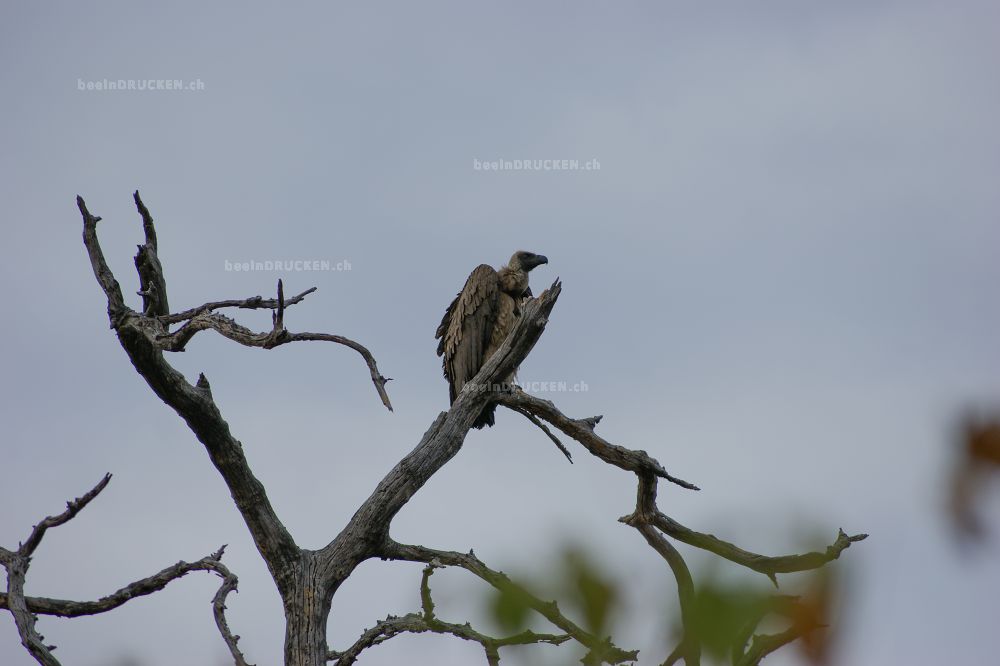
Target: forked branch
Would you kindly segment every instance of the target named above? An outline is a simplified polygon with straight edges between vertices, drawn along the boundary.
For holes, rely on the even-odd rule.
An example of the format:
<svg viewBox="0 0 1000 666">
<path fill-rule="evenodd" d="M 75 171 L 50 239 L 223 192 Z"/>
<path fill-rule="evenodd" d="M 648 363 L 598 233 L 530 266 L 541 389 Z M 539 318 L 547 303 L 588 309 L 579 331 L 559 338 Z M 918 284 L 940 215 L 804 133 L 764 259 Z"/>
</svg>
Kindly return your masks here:
<svg viewBox="0 0 1000 666">
<path fill-rule="evenodd" d="M 667 561 L 677 582 L 683 632 L 680 642 L 663 664 L 669 666 L 683 659 L 687 666 L 698 666 L 700 662 L 700 650 L 693 626 L 692 609 L 694 594 L 690 573 L 681 555 L 663 535 L 669 536 L 722 557 L 747 568 L 767 575 L 777 587 L 777 573 L 798 572 L 817 569 L 839 557 L 840 553 L 852 544 L 867 538 L 866 534 L 848 536 L 841 529 L 835 542 L 823 552 L 815 552 L 798 555 L 765 556 L 750 552 L 710 535 L 694 531 L 681 525 L 661 512 L 656 505 L 658 479 L 654 473 L 637 473 L 638 483 L 636 510 L 619 520 L 637 529 L 651 547 Z M 753 636 L 753 632 L 763 615 L 749 625 L 744 639 L 740 639 L 733 647 L 733 666 L 756 666 L 762 658 L 785 644 L 814 631 L 817 625 L 798 622 L 781 634 Z M 752 636 L 751 646 L 745 646 Z"/>
<path fill-rule="evenodd" d="M 145 239 L 136 260 L 144 302 L 142 312 L 133 311 L 125 303 L 118 283 L 107 264 L 97 238 L 96 227 L 100 218 L 91 214 L 82 198 L 77 199 L 83 219 L 83 237 L 95 276 L 107 298 L 110 323 L 134 366 L 160 399 L 179 413 L 205 447 L 212 461 L 224 479 L 280 591 L 285 594 L 290 590 L 303 554 L 275 512 L 261 483 L 252 472 L 240 442 L 233 436 L 214 401 L 207 379 L 202 375 L 194 386 L 165 360 L 162 352 L 181 350 L 194 333 L 211 328 L 242 344 L 267 348 L 298 340 L 325 340 L 352 347 L 364 357 L 383 403 L 392 409 L 384 385 L 387 380 L 379 373 L 373 356 L 360 344 L 341 336 L 307 333 L 292 334 L 283 328 L 284 308 L 303 299 L 309 290 L 285 302 L 283 288 L 274 302 L 257 299 L 208 303 L 176 315 L 170 315 L 165 308 L 165 282 L 157 253 L 156 234 L 152 218 L 137 192 L 134 197 L 143 223 Z M 231 306 L 252 308 L 271 307 L 275 314 L 273 331 L 258 334 L 221 315 L 215 314 L 214 310 Z M 168 327 L 171 322 L 185 322 L 177 331 L 171 332 Z"/>
<path fill-rule="evenodd" d="M 588 663 L 622 664 L 635 661 L 638 657 L 638 651 L 628 651 L 617 647 L 608 638 L 597 636 L 585 630 L 563 614 L 556 601 L 545 601 L 511 580 L 505 573 L 490 568 L 471 551 L 467 553 L 437 550 L 417 545 L 405 545 L 390 540 L 383 549 L 382 557 L 386 559 L 421 562 L 437 567 L 448 566 L 463 568 L 501 592 L 512 594 L 568 636 L 589 650 Z"/>
<path fill-rule="evenodd" d="M 95 498 L 109 483 L 111 475 L 107 474 L 92 489 L 82 496 L 67 503 L 67 509 L 60 514 L 46 517 L 35 526 L 26 541 L 13 551 L 0 546 L 0 563 L 7 571 L 7 592 L 5 596 L 5 606 L 13 616 L 22 644 L 38 663 L 44 666 L 59 666 L 59 661 L 51 654 L 55 647 L 44 643 L 44 637 L 38 633 L 35 627 L 37 618 L 30 609 L 24 591 L 25 580 L 31 561 L 32 555 L 38 547 L 48 529 L 64 524 L 73 518 Z"/>
<path fill-rule="evenodd" d="M 32 555 L 39 546 L 48 529 L 62 525 L 72 519 L 103 491 L 112 477 L 107 473 L 98 484 L 84 495 L 67 503 L 67 508 L 63 513 L 45 518 L 34 527 L 28 539 L 13 551 L 0 547 L 0 563 L 7 571 L 8 586 L 6 593 L 0 593 L 0 609 L 7 609 L 13 616 L 22 644 L 40 665 L 47 666 L 59 666 L 60 662 L 52 654 L 55 646 L 45 644 L 44 639 L 36 630 L 37 615 L 72 617 L 98 614 L 110 611 L 135 598 L 151 594 L 164 588 L 170 583 L 193 571 L 212 571 L 222 578 L 223 582 L 213 599 L 213 613 L 218 629 L 237 666 L 249 666 L 237 646 L 239 636 L 232 635 L 225 617 L 225 600 L 229 593 L 237 589 L 238 579 L 221 561 L 225 546 L 211 555 L 194 562 L 179 562 L 151 576 L 129 584 L 115 592 L 96 601 L 77 601 L 25 596 L 24 586 Z"/>
<path fill-rule="evenodd" d="M 286 301 L 281 295 L 276 299 L 264 299 L 259 296 L 246 299 L 210 302 L 172 315 L 167 306 L 165 275 L 157 252 L 156 232 L 152 217 L 136 190 L 134 200 L 142 220 L 146 243 L 139 246 L 135 261 L 140 280 L 139 294 L 144 299 L 141 313 L 132 312 L 125 304 L 120 288 L 103 256 L 96 233 L 96 225 L 102 218 L 90 214 L 83 199 L 78 196 L 77 203 L 84 220 L 84 239 L 94 272 L 109 301 L 109 316 L 113 311 L 112 326 L 118 316 L 129 312 L 151 320 L 145 323 L 152 329 L 155 345 L 163 351 L 182 351 L 193 336 L 203 330 L 213 329 L 230 339 L 244 345 L 269 349 L 288 342 L 311 341 L 324 341 L 344 345 L 358 352 L 368 365 L 372 381 L 384 405 L 391 411 L 392 407 L 384 385 L 391 380 L 381 375 L 374 356 L 364 345 L 343 336 L 323 333 L 289 333 L 282 325 L 269 333 L 256 333 L 226 317 L 216 314 L 215 310 L 229 308 L 282 310 L 286 307 L 300 302 L 317 288 L 311 288 Z M 184 323 L 177 331 L 169 332 L 169 324 Z"/>
<path fill-rule="evenodd" d="M 523 391 L 497 393 L 497 402 L 521 413 L 526 413 L 545 421 L 552 425 L 581 444 L 593 455 L 607 463 L 625 470 L 639 474 L 647 472 L 690 490 L 698 490 L 697 486 L 669 474 L 660 463 L 643 450 L 633 450 L 613 444 L 596 434 L 595 430 L 602 417 L 598 416 L 582 419 L 573 419 L 565 415 L 550 401 L 537 398 Z"/>
<path fill-rule="evenodd" d="M 477 643 L 482 646 L 489 666 L 498 666 L 500 662 L 500 648 L 513 645 L 526 645 L 543 643 L 558 645 L 572 639 L 569 634 L 544 634 L 528 630 L 506 637 L 496 638 L 475 630 L 469 623 L 459 624 L 442 621 L 436 616 L 428 580 L 435 570 L 443 565 L 431 563 L 423 568 L 420 587 L 421 613 L 410 613 L 403 616 L 389 616 L 384 620 L 378 621 L 374 627 L 365 630 L 360 638 L 345 651 L 331 651 L 330 660 L 337 666 L 349 666 L 355 663 L 363 650 L 405 633 L 424 633 L 428 632 L 451 635 L 461 639 Z"/>
</svg>

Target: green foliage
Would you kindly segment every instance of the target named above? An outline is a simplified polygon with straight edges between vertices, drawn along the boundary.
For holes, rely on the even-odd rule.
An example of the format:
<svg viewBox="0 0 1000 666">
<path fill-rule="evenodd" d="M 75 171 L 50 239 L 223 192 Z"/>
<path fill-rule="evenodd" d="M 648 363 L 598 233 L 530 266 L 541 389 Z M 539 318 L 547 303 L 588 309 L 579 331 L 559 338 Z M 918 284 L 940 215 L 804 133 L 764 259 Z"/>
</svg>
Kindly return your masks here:
<svg viewBox="0 0 1000 666">
<path fill-rule="evenodd" d="M 492 597 L 490 608 L 491 615 L 501 629 L 512 634 L 527 630 L 531 611 L 527 595 L 518 590 L 510 588 L 506 588 L 495 593 Z"/>
<path fill-rule="evenodd" d="M 546 584 L 527 585 L 527 589 L 539 597 L 559 600 L 560 605 L 566 604 L 573 608 L 569 615 L 579 619 L 583 628 L 595 635 L 602 637 L 608 636 L 620 606 L 621 594 L 620 587 L 612 577 L 577 547 L 569 547 L 564 550 L 557 569 Z M 507 588 L 491 595 L 488 610 L 490 615 L 500 628 L 507 632 L 516 633 L 528 628 L 533 615 L 527 595 L 515 588 Z"/>
<path fill-rule="evenodd" d="M 570 548 L 564 554 L 564 587 L 567 597 L 579 610 L 584 619 L 585 627 L 589 632 L 602 637 L 610 632 L 612 617 L 618 609 L 620 596 L 619 586 L 580 549 Z"/>
<path fill-rule="evenodd" d="M 699 587 L 695 594 L 688 630 L 708 654 L 720 660 L 729 655 L 732 648 L 746 638 L 746 628 L 755 624 L 755 620 L 763 615 L 768 603 L 768 596 L 760 591 L 746 586 L 727 586 L 713 581 Z"/>
</svg>

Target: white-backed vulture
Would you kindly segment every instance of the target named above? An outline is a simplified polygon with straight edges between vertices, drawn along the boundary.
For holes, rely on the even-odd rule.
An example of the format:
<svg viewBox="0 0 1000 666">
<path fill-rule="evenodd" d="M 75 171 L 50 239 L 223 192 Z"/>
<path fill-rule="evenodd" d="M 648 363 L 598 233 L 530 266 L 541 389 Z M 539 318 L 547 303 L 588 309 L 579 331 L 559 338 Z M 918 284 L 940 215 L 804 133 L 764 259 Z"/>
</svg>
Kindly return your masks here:
<svg viewBox="0 0 1000 666">
<path fill-rule="evenodd" d="M 450 400 L 453 404 L 466 383 L 470 382 L 511 331 L 520 315 L 520 306 L 531 294 L 528 284 L 528 273 L 537 266 L 549 262 L 545 256 L 518 250 L 506 265 L 497 270 L 486 264 L 478 266 L 470 275 L 463 288 L 449 306 L 434 336 L 439 340 L 437 354 L 442 357 L 444 376 L 448 379 Z M 472 426 L 476 428 L 494 424 L 495 403 L 486 406 Z M 513 372 L 509 377 L 501 378 L 500 383 L 510 384 L 515 380 Z"/>
</svg>

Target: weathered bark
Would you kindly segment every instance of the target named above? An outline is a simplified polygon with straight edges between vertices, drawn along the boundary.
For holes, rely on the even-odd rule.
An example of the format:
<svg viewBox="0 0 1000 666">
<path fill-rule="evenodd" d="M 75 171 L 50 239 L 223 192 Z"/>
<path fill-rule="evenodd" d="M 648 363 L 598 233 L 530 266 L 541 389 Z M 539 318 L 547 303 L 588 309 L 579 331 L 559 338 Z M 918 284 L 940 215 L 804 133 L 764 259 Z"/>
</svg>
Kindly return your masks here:
<svg viewBox="0 0 1000 666">
<path fill-rule="evenodd" d="M 328 652 L 326 639 L 327 623 L 335 588 L 331 586 L 326 572 L 314 551 L 302 551 L 292 582 L 283 596 L 283 602 L 286 625 L 284 652 L 285 666 L 325 666 Z"/>
</svg>

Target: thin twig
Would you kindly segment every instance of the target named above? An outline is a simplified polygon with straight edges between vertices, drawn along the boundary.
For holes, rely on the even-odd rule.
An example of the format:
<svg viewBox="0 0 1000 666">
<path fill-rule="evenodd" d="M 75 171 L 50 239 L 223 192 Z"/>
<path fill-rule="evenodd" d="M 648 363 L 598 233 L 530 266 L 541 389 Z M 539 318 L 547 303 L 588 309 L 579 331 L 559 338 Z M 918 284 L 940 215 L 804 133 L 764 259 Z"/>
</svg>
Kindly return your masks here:
<svg viewBox="0 0 1000 666">
<path fill-rule="evenodd" d="M 548 422 L 581 444 L 592 454 L 604 461 L 619 468 L 636 473 L 650 472 L 686 489 L 699 490 L 697 486 L 669 474 L 658 461 L 642 450 L 634 450 L 610 443 L 595 433 L 595 427 L 602 417 L 598 416 L 584 419 L 572 419 L 563 414 L 551 401 L 541 399 L 522 391 L 497 393 L 497 402 L 515 410 L 522 410 Z"/>
<path fill-rule="evenodd" d="M 490 666 L 500 664 L 499 648 L 514 645 L 526 645 L 542 643 L 558 645 L 572 639 L 568 634 L 544 634 L 527 630 L 515 635 L 498 638 L 489 636 L 474 629 L 469 623 L 459 624 L 442 621 L 435 615 L 429 580 L 435 569 L 445 566 L 436 561 L 429 562 L 423 569 L 420 586 L 421 612 L 398 616 L 389 616 L 370 629 L 365 630 L 357 641 L 344 651 L 330 651 L 328 659 L 335 662 L 335 666 L 349 666 L 355 662 L 362 651 L 404 633 L 422 633 L 429 632 L 452 635 L 465 640 L 479 643 L 483 648 Z"/>
<path fill-rule="evenodd" d="M 572 456 L 568 449 L 562 443 L 551 431 L 548 427 L 533 415 L 525 410 L 520 408 L 514 408 L 514 411 L 521 414 L 545 433 L 548 438 L 552 441 L 565 456 L 570 463 L 573 464 Z"/>
<path fill-rule="evenodd" d="M 265 299 L 260 295 L 244 299 L 234 299 L 211 302 L 177 313 L 161 316 L 157 318 L 165 324 L 171 324 L 183 322 L 203 313 L 225 308 L 254 309 L 276 309 L 278 305 L 277 299 Z M 289 307 L 303 301 L 306 296 L 318 290 L 314 286 L 293 297 L 285 299 L 285 306 Z"/>
<path fill-rule="evenodd" d="M 34 527 L 29 537 L 18 550 L 19 555 L 30 556 L 39 545 L 47 530 L 52 527 L 56 527 L 66 523 L 74 517 L 105 489 L 110 481 L 112 475 L 108 473 L 89 491 L 82 496 L 67 503 L 67 509 L 59 515 L 46 517 Z"/>
<path fill-rule="evenodd" d="M 504 573 L 491 569 L 472 552 L 464 553 L 432 549 L 417 545 L 405 545 L 389 540 L 383 548 L 381 556 L 387 559 L 432 563 L 437 565 L 460 567 L 472 573 L 498 590 L 512 594 L 523 600 L 526 605 L 580 644 L 588 648 L 599 661 L 593 663 L 621 664 L 635 661 L 638 657 L 638 651 L 630 651 L 619 648 L 606 638 L 599 637 L 585 630 L 564 615 L 555 601 L 544 601 L 510 579 Z"/>
</svg>

